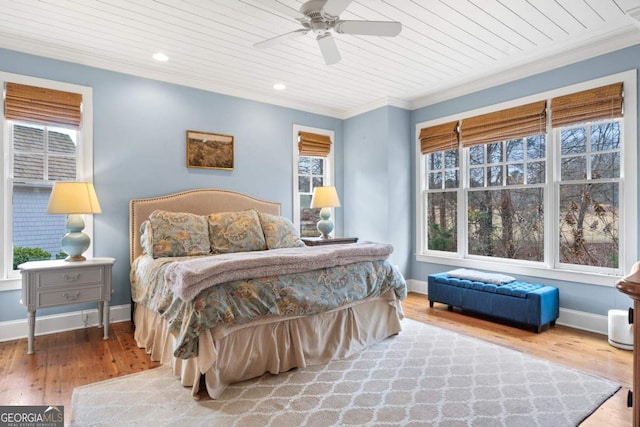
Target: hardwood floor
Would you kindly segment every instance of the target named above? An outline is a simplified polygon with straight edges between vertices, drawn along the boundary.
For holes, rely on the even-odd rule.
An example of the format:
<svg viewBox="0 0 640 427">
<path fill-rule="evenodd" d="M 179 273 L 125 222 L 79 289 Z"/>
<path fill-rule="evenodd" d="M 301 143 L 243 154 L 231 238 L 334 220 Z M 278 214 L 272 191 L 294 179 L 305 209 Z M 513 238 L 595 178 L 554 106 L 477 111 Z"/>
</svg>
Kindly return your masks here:
<svg viewBox="0 0 640 427">
<path fill-rule="evenodd" d="M 152 362 L 142 349 L 138 349 L 133 339 L 133 329 L 129 322 L 111 324 L 109 341 L 102 340 L 102 329 L 92 328 L 35 337 L 35 354 L 28 356 L 26 339 L 0 343 L 0 405 L 60 405 L 65 407 L 65 422 L 70 420 L 71 398 L 74 387 L 158 367 L 158 363 Z M 631 409 L 626 407 L 627 393 L 632 384 L 632 352 L 618 349 L 609 345 L 605 336 L 573 329 L 558 325 L 540 334 L 492 322 L 479 318 L 448 311 L 445 305 L 437 304 L 430 309 L 425 295 L 410 293 L 403 306 L 406 317 L 472 336 L 577 369 L 610 379 L 621 384 L 622 388 L 581 425 L 584 426 L 629 426 L 632 422 Z"/>
</svg>

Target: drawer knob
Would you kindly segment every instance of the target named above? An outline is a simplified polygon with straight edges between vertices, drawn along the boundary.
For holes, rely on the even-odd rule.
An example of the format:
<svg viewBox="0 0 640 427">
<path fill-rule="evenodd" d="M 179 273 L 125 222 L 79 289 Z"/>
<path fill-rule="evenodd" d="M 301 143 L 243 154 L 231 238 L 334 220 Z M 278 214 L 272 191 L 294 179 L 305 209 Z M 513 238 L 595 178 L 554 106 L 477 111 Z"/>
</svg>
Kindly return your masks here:
<svg viewBox="0 0 640 427">
<path fill-rule="evenodd" d="M 76 300 L 79 298 L 80 294 L 80 292 L 77 292 L 73 294 L 68 293 L 64 293 L 63 296 L 68 300 Z"/>
<path fill-rule="evenodd" d="M 72 282 L 77 281 L 80 275 L 80 273 L 75 273 L 77 274 L 65 274 L 64 277 L 65 281 L 70 282 Z"/>
</svg>

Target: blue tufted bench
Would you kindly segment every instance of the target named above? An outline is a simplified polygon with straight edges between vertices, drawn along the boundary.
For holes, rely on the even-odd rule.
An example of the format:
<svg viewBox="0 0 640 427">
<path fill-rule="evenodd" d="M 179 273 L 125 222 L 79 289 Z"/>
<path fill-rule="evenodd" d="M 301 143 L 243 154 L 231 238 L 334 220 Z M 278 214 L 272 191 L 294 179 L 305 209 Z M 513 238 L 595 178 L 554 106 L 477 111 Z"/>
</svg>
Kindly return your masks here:
<svg viewBox="0 0 640 427">
<path fill-rule="evenodd" d="M 445 273 L 428 275 L 428 295 L 430 308 L 437 302 L 449 305 L 449 309 L 457 307 L 502 319 L 532 326 L 539 333 L 546 324 L 553 326 L 559 315 L 559 291 L 555 287 L 516 281 L 500 285 L 450 277 Z"/>
</svg>

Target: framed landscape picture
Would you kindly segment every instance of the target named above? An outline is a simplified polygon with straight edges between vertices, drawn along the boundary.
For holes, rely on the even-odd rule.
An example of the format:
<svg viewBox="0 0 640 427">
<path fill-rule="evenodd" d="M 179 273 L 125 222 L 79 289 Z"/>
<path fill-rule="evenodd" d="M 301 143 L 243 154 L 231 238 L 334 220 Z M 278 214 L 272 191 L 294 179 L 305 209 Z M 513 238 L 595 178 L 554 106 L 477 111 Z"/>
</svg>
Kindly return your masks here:
<svg viewBox="0 0 640 427">
<path fill-rule="evenodd" d="M 194 168 L 205 168 L 229 170 L 234 170 L 234 136 L 227 135 L 194 131 L 187 130 L 186 142 L 187 167 Z"/>
</svg>

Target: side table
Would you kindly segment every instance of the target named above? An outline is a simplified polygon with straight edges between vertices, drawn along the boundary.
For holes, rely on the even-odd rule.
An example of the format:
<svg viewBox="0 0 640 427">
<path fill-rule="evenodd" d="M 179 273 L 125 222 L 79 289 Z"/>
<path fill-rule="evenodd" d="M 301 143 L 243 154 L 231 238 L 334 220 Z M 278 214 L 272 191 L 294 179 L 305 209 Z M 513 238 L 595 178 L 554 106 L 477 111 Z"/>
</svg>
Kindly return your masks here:
<svg viewBox="0 0 640 427">
<path fill-rule="evenodd" d="M 110 310 L 109 306 L 112 292 L 112 267 L 115 262 L 114 258 L 105 257 L 88 259 L 84 261 L 71 262 L 63 260 L 31 261 L 18 265 L 22 278 L 22 303 L 28 309 L 28 354 L 34 354 L 35 317 L 37 309 L 57 306 L 90 302 L 98 302 L 98 319 L 99 327 L 104 327 L 104 340 L 109 338 L 109 324 Z"/>
</svg>

